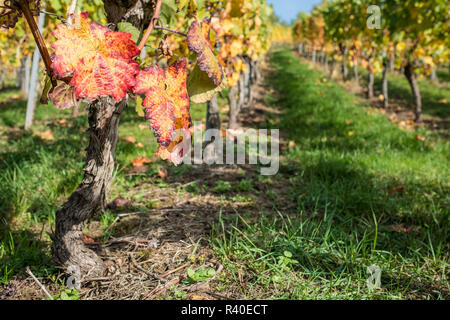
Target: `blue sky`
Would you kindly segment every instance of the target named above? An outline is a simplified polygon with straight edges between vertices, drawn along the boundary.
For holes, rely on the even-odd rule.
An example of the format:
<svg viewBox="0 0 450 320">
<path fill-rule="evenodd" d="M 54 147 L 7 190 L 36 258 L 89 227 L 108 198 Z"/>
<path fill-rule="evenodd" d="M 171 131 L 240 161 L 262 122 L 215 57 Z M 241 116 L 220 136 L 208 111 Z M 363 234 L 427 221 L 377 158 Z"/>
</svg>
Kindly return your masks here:
<svg viewBox="0 0 450 320">
<path fill-rule="evenodd" d="M 272 4 L 274 7 L 276 15 L 286 22 L 291 22 L 291 20 L 295 19 L 299 11 L 307 12 L 309 13 L 315 5 L 321 3 L 321 0 L 267 0 L 267 3 Z"/>
</svg>

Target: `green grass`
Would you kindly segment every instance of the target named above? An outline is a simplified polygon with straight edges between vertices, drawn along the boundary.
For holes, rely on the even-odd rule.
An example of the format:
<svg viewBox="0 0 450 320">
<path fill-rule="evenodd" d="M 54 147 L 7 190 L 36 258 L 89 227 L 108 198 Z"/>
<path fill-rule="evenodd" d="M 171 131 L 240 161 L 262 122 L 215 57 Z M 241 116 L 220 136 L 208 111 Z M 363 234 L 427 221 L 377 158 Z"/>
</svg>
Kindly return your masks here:
<svg viewBox="0 0 450 320">
<path fill-rule="evenodd" d="M 449 298 L 448 269 L 449 147 L 432 133 L 420 128 L 417 132 L 405 132 L 374 110 L 355 103 L 355 98 L 335 83 L 320 81 L 325 77 L 321 72 L 310 69 L 289 51 L 278 51 L 271 54 L 271 63 L 275 71 L 269 76 L 268 85 L 277 91 L 277 95 L 266 97 L 283 110 L 282 119 L 273 118 L 273 128 L 281 127 L 296 143 L 296 147 L 288 152 L 277 179 L 285 178 L 289 186 L 290 201 L 295 204 L 289 211 L 285 199 L 274 200 L 275 212 L 261 212 L 260 219 L 240 216 L 229 222 L 225 217 L 216 225 L 212 242 L 218 255 L 222 257 L 227 269 L 237 283 L 239 272 L 244 274 L 246 286 L 239 286 L 245 298 L 267 297 L 285 299 L 366 299 Z M 366 282 L 368 277 L 367 266 L 376 265 L 381 268 L 382 290 L 369 291 Z M 425 142 L 415 139 L 416 133 L 426 137 Z M 275 189 L 268 193 L 279 198 Z M 398 187 L 403 190 L 389 192 Z"/>
</svg>

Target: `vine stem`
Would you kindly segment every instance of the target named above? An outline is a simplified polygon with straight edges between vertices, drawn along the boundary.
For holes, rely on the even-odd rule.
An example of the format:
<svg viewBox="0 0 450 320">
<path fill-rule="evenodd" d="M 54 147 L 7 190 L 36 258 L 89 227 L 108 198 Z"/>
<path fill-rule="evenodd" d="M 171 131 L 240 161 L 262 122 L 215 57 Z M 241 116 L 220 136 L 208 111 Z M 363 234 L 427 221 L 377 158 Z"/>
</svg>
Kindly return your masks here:
<svg viewBox="0 0 450 320">
<path fill-rule="evenodd" d="M 187 35 L 188 34 L 184 33 L 178 31 L 163 27 L 159 26 L 154 26 L 154 29 L 156 29 L 171 32 L 169 33 L 174 33 L 182 36 L 187 37 Z"/>
<path fill-rule="evenodd" d="M 44 62 L 49 77 L 50 77 L 53 88 L 57 86 L 56 79 L 51 68 L 51 61 L 49 53 L 41 34 L 36 23 L 29 7 L 28 6 L 28 2 L 24 0 L 19 0 L 18 3 L 30 28 Z"/>
<path fill-rule="evenodd" d="M 153 30 L 155 23 L 156 20 L 158 20 L 161 10 L 162 2 L 162 0 L 157 0 L 157 2 L 154 14 L 150 22 L 149 26 L 144 35 L 138 46 L 138 47 L 141 51 L 144 47 L 150 35 Z"/>
</svg>

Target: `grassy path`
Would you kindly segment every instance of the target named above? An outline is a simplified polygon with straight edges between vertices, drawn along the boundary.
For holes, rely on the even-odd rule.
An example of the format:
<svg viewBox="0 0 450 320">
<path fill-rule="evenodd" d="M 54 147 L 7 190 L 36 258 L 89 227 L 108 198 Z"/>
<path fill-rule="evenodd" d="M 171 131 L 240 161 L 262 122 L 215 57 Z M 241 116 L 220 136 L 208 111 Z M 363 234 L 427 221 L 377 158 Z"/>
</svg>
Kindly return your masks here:
<svg viewBox="0 0 450 320">
<path fill-rule="evenodd" d="M 297 57 L 286 51 L 279 51 L 272 54 L 272 62 L 275 70 L 270 78 L 272 86 L 279 92 L 273 102 L 280 106 L 284 114 L 279 124 L 296 143 L 296 147 L 288 151 L 286 168 L 293 196 L 296 201 L 300 220 L 309 219 L 315 222 L 296 222 L 298 229 L 290 228 L 287 234 L 295 233 L 290 241 L 291 250 L 308 277 L 317 276 L 323 284 L 318 286 L 311 283 L 325 298 L 329 295 L 340 297 L 367 297 L 364 281 L 367 277 L 366 267 L 374 263 L 382 269 L 383 290 L 376 294 L 385 298 L 416 297 L 448 297 L 448 269 L 449 145 L 423 129 L 416 132 L 404 131 L 376 111 L 356 104 L 354 96 L 348 94 L 338 85 L 328 82 L 322 73 L 300 63 Z M 417 139 L 418 134 L 426 140 Z"/>
</svg>

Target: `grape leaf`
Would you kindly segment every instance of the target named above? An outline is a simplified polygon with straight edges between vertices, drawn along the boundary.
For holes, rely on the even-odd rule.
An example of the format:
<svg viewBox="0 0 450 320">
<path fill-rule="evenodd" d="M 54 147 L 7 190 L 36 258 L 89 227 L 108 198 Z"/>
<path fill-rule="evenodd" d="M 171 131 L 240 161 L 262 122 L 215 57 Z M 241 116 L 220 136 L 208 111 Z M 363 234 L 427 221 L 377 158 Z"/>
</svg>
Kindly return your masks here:
<svg viewBox="0 0 450 320">
<path fill-rule="evenodd" d="M 193 70 L 190 74 L 188 80 L 188 93 L 191 100 L 196 103 L 202 103 L 211 100 L 215 93 L 222 91 L 227 85 L 226 76 L 220 85 L 221 86 L 216 86 L 213 82 L 204 71 L 201 71 L 197 64 Z"/>
<path fill-rule="evenodd" d="M 137 43 L 138 40 L 140 36 L 140 31 L 130 23 L 128 22 L 121 22 L 117 24 L 118 30 L 118 31 L 123 32 L 129 33 L 132 35 L 131 40 Z"/>
<path fill-rule="evenodd" d="M 73 107 L 77 104 L 77 102 L 74 91 L 74 87 L 61 81 L 48 95 L 50 99 L 56 108 L 61 109 L 65 109 Z"/>
<path fill-rule="evenodd" d="M 143 103 L 143 99 L 139 96 L 137 96 L 136 99 L 136 105 L 135 110 L 138 116 L 143 117 L 145 116 L 144 109 L 142 103 Z"/>
<path fill-rule="evenodd" d="M 11 5 L 11 1 L 0 0 L 0 28 L 14 28 L 18 20 L 18 18 L 22 16 L 22 12 L 17 8 Z M 27 0 L 30 9 L 33 15 L 39 15 L 40 4 L 40 0 Z M 10 8 L 7 8 L 6 4 L 10 4 Z"/>
<path fill-rule="evenodd" d="M 146 115 L 146 120 L 150 119 L 151 128 L 155 131 L 155 136 L 162 147 L 167 148 L 173 140 L 177 127 L 176 123 L 179 123 L 179 127 L 187 129 L 190 127 L 191 123 L 189 111 L 189 98 L 186 87 L 187 72 L 185 59 L 164 69 L 158 66 L 150 67 L 140 71 L 137 77 L 136 82 L 135 93 L 140 94 L 145 93 L 145 98 L 143 104 Z"/>
<path fill-rule="evenodd" d="M 138 63 L 132 60 L 141 52 L 131 38 L 131 33 L 115 32 L 94 22 L 88 22 L 88 12 L 83 12 L 72 28 L 61 24 L 53 33 L 57 40 L 52 46 L 55 52 L 52 58 L 52 67 L 57 77 L 62 78 L 72 77 L 70 84 L 74 87 L 74 91 L 77 98 L 92 101 L 101 96 L 109 95 L 115 98 L 117 102 L 126 97 L 127 92 L 135 86 L 135 77 L 139 70 Z"/>
<path fill-rule="evenodd" d="M 218 59 L 213 52 L 210 37 L 211 26 L 210 19 L 204 19 L 200 27 L 200 25 L 197 20 L 194 20 L 189 29 L 187 35 L 188 45 L 189 49 L 197 54 L 197 61 L 200 69 L 208 74 L 216 86 L 219 86 L 222 82 L 224 76 L 222 67 Z"/>
</svg>

